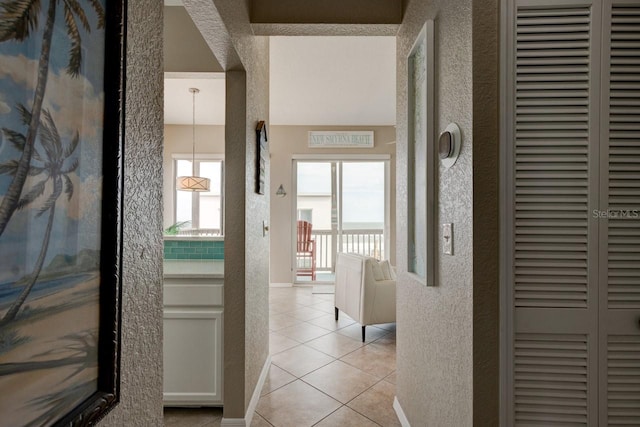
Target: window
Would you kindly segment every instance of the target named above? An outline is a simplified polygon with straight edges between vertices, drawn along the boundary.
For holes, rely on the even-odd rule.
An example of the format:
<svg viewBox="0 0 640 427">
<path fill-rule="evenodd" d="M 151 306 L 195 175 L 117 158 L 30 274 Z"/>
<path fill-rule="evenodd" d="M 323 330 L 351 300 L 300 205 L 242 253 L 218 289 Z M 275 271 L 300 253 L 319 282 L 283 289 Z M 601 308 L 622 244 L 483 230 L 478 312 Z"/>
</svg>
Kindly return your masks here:
<svg viewBox="0 0 640 427">
<path fill-rule="evenodd" d="M 303 155 L 293 161 L 293 174 L 295 178 L 293 188 L 297 220 L 306 220 L 312 223 L 312 238 L 315 242 L 314 258 L 315 262 L 309 265 L 307 257 L 298 251 L 297 240 L 292 239 L 293 265 L 296 269 L 293 275 L 294 281 L 299 282 L 310 280 L 320 282 L 334 280 L 334 262 L 338 252 L 356 253 L 381 259 L 388 257 L 390 244 L 389 238 L 390 234 L 389 156 L 384 155 L 352 156 L 342 155 L 338 158 L 332 159 L 327 155 L 320 157 Z M 292 234 L 297 237 L 296 224 L 293 224 Z"/>
<path fill-rule="evenodd" d="M 211 181 L 210 192 L 192 192 L 175 190 L 175 216 L 177 224 L 186 221 L 191 222 L 185 228 L 207 230 L 207 233 L 222 234 L 224 222 L 223 213 L 224 200 L 223 195 L 223 161 L 219 159 L 196 159 L 193 171 L 195 175 L 209 178 Z M 179 176 L 192 175 L 192 161 L 188 159 L 176 159 L 174 181 Z"/>
<path fill-rule="evenodd" d="M 312 216 L 313 209 L 297 209 L 298 214 L 297 215 L 297 219 L 300 220 L 306 221 L 310 223 L 313 223 L 313 214 Z"/>
</svg>

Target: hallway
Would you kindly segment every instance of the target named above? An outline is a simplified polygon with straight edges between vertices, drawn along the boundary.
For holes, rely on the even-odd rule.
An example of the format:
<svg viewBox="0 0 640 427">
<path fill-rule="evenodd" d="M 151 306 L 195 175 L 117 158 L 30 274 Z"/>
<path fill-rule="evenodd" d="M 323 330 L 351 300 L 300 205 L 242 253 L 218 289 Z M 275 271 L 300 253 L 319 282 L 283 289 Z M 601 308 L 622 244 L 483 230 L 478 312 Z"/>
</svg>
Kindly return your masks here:
<svg viewBox="0 0 640 427">
<path fill-rule="evenodd" d="M 396 345 L 394 324 L 371 326 L 366 327 L 366 343 L 361 343 L 361 326 L 342 313 L 338 322 L 334 320 L 333 294 L 312 294 L 311 288 L 270 288 L 270 350 L 272 362 L 251 426 L 264 426 L 285 427 L 350 427 L 400 426 L 392 406 L 395 393 Z M 220 425 L 220 411 L 203 409 L 166 409 L 165 414 L 165 426 L 170 427 L 214 427 Z"/>
<path fill-rule="evenodd" d="M 333 294 L 312 294 L 310 288 L 294 288 L 270 288 L 270 352 L 272 356 L 272 363 L 252 425 L 281 427 L 330 426 L 399 426 L 392 404 L 395 394 L 395 377 L 396 357 L 395 324 L 372 326 L 366 327 L 366 343 L 361 343 L 361 327 L 342 312 L 337 323 L 334 319 Z"/>
</svg>

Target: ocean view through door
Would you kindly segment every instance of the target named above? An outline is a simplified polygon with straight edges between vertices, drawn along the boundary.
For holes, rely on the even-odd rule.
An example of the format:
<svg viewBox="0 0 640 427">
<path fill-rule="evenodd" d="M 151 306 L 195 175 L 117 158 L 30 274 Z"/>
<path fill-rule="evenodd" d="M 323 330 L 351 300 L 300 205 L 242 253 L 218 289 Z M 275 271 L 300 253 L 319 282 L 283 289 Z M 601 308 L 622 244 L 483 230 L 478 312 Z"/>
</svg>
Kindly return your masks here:
<svg viewBox="0 0 640 427">
<path fill-rule="evenodd" d="M 346 160 L 330 159 L 314 159 L 294 160 L 295 221 L 293 225 L 295 240 L 293 249 L 294 282 L 301 283 L 312 281 L 319 282 L 334 282 L 334 262 L 338 252 L 357 253 L 381 259 L 387 258 L 389 231 L 389 160 L 383 156 L 368 156 Z M 304 243 L 305 237 L 300 230 L 310 225 L 310 236 L 311 243 Z M 303 253 L 301 249 L 309 249 L 308 253 Z"/>
</svg>

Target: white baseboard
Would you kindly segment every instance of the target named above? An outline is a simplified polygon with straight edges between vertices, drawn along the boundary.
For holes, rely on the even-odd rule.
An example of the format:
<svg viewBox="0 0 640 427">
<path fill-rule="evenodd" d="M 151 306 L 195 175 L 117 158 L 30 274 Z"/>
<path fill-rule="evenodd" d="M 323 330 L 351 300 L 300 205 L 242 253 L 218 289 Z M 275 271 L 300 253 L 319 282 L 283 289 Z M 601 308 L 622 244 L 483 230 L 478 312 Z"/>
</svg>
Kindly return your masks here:
<svg viewBox="0 0 640 427">
<path fill-rule="evenodd" d="M 261 393 L 265 381 L 268 374 L 271 363 L 271 356 L 268 355 L 263 366 L 262 370 L 248 406 L 246 413 L 244 418 L 222 418 L 221 423 L 221 427 L 250 427 Z"/>
<path fill-rule="evenodd" d="M 400 422 L 402 427 L 411 427 L 409 422 L 397 398 L 397 396 L 394 397 L 393 407 Z"/>
<path fill-rule="evenodd" d="M 248 406 L 247 411 L 245 418 L 247 422 L 246 426 L 249 427 L 256 409 L 261 393 L 263 387 L 268 374 L 271 363 L 271 356 L 268 354 L 264 364 L 258 380 L 251 399 Z"/>
<path fill-rule="evenodd" d="M 270 283 L 270 287 L 274 288 L 278 288 L 293 287 L 293 283 Z"/>
</svg>

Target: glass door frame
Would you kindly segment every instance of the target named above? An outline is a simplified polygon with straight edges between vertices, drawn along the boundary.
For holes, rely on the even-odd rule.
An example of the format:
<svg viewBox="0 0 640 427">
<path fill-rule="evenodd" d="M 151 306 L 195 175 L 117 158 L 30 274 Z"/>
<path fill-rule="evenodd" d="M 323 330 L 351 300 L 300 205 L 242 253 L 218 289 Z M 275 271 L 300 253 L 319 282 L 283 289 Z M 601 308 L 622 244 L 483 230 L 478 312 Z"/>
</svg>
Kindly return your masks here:
<svg viewBox="0 0 640 427">
<path fill-rule="evenodd" d="M 297 259 L 296 255 L 297 241 L 297 205 L 298 193 L 297 180 L 298 170 L 297 166 L 298 162 L 305 162 L 328 163 L 336 162 L 339 169 L 336 175 L 338 179 L 332 181 L 332 199 L 337 192 L 338 217 L 337 222 L 337 230 L 332 250 L 332 271 L 335 271 L 335 260 L 338 244 L 342 238 L 342 181 L 342 168 L 343 162 L 384 162 L 384 224 L 383 228 L 385 251 L 385 257 L 389 258 L 391 226 L 390 221 L 390 168 L 391 154 L 360 154 L 346 155 L 324 154 L 292 154 L 291 193 L 291 262 L 292 281 L 293 285 L 306 284 L 322 284 L 331 282 L 311 281 L 297 281 Z"/>
</svg>

